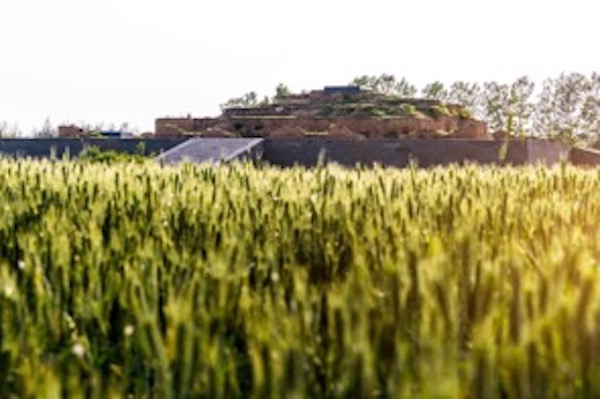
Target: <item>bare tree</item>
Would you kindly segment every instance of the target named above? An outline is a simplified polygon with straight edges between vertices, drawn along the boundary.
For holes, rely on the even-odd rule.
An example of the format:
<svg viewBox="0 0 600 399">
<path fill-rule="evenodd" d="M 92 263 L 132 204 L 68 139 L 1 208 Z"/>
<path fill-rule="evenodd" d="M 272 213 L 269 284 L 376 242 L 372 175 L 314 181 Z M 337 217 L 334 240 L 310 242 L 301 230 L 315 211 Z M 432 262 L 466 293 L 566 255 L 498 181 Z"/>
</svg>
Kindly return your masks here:
<svg viewBox="0 0 600 399">
<path fill-rule="evenodd" d="M 0 124 L 0 138 L 15 138 L 21 136 L 21 132 L 18 127 L 19 126 L 15 124 L 11 126 L 5 121 L 1 121 Z"/>
<path fill-rule="evenodd" d="M 33 132 L 33 136 L 39 138 L 50 138 L 57 137 L 58 133 L 57 129 L 53 126 L 49 118 L 46 118 L 43 125 L 41 129 L 38 130 Z"/>
</svg>

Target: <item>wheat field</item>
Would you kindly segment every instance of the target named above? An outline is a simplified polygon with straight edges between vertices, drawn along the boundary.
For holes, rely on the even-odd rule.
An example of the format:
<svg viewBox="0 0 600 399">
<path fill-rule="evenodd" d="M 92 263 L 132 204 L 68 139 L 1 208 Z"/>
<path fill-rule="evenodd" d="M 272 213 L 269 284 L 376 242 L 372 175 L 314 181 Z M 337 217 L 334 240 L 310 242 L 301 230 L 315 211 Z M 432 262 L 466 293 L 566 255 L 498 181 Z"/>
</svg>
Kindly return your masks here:
<svg viewBox="0 0 600 399">
<path fill-rule="evenodd" d="M 162 167 L 154 164 L 97 164 L 62 161 L 0 160 L 0 396 L 10 398 L 305 398 L 418 398 L 539 398 L 598 397 L 600 393 L 600 244 L 597 233 L 600 216 L 600 171 L 566 166 L 511 168 L 469 166 L 429 169 L 342 168 L 284 169 L 251 165 Z"/>
</svg>

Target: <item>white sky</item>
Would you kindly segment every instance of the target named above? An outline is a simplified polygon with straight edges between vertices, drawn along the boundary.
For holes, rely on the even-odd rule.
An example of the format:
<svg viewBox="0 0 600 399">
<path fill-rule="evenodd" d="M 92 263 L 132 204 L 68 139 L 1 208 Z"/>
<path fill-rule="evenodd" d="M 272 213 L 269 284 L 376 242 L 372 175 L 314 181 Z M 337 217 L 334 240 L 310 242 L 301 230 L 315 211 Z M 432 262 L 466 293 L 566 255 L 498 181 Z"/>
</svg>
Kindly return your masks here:
<svg viewBox="0 0 600 399">
<path fill-rule="evenodd" d="M 49 117 L 54 124 L 66 122 L 127 123 L 142 130 L 152 130 L 155 117 L 191 114 L 201 116 L 218 114 L 220 103 L 249 91 L 271 95 L 277 83 L 284 82 L 294 91 L 317 88 L 330 84 L 345 84 L 357 75 L 389 73 L 420 86 L 432 80 L 509 81 L 524 73 L 537 80 L 572 71 L 587 73 L 600 69 L 598 12 L 592 0 L 547 1 L 519 0 L 413 0 L 409 1 L 373 0 L 368 1 L 314 0 L 293 1 L 257 0 L 0 0 L 0 121 L 15 123 L 27 134 Z"/>
</svg>

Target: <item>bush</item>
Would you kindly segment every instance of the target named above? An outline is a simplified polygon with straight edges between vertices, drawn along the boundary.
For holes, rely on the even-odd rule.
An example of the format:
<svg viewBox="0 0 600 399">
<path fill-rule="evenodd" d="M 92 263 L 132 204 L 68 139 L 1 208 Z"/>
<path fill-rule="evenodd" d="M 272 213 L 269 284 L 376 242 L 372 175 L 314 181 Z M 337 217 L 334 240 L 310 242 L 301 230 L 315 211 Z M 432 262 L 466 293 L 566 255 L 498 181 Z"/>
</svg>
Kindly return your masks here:
<svg viewBox="0 0 600 399">
<path fill-rule="evenodd" d="M 141 163 L 148 161 L 152 155 L 148 156 L 145 155 L 145 144 L 141 141 L 138 145 L 134 154 L 119 152 L 112 150 L 103 150 L 96 146 L 90 146 L 84 149 L 81 154 L 76 159 L 81 162 L 102 163 L 126 163 L 130 162 Z"/>
</svg>

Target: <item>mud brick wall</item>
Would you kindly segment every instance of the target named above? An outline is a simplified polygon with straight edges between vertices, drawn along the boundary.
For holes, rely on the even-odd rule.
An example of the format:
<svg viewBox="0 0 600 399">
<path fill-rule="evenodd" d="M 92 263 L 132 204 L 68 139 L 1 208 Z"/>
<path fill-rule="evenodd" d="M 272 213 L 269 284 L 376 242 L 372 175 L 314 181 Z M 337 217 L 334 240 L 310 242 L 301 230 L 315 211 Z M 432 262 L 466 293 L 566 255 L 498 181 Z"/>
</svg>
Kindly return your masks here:
<svg viewBox="0 0 600 399">
<path fill-rule="evenodd" d="M 574 165 L 583 166 L 600 166 L 600 151 L 594 149 L 572 148 L 569 155 L 569 162 Z"/>
<path fill-rule="evenodd" d="M 436 119 L 396 118 L 347 118 L 283 118 L 237 118 L 229 120 L 223 127 L 227 130 L 239 132 L 244 136 L 250 136 L 269 137 L 269 134 L 285 127 L 299 128 L 309 132 L 324 132 L 336 127 L 345 127 L 368 138 L 387 138 L 398 137 L 412 133 L 423 133 L 440 131 L 451 132 L 453 138 L 489 139 L 487 126 L 484 122 L 453 117 L 440 117 Z"/>
<path fill-rule="evenodd" d="M 214 118 L 160 118 L 155 120 L 155 135 L 158 137 L 175 137 L 182 136 L 184 132 L 195 132 L 202 131 L 215 126 L 218 122 L 218 120 Z"/>
<path fill-rule="evenodd" d="M 527 140 L 528 146 L 528 159 L 529 163 L 534 164 L 550 165 L 565 161 L 568 161 L 569 157 L 570 149 L 569 147 L 559 143 L 542 140 L 537 140 L 531 139 Z"/>
</svg>

